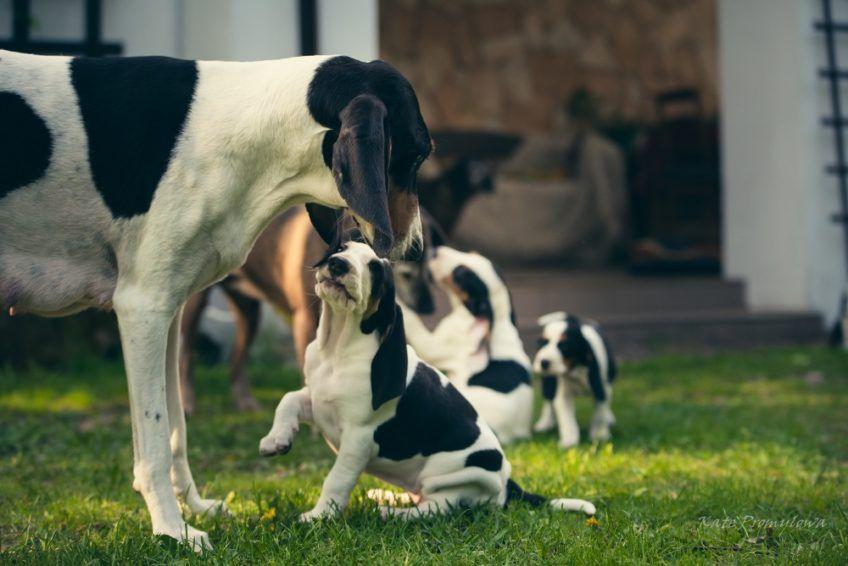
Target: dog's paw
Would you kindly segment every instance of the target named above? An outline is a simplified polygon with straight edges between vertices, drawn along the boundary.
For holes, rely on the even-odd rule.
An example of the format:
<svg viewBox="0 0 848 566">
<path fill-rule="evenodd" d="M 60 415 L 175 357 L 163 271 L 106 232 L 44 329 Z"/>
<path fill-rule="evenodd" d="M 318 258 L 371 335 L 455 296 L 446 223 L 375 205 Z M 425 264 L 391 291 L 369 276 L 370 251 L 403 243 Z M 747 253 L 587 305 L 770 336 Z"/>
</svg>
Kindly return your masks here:
<svg viewBox="0 0 848 566">
<path fill-rule="evenodd" d="M 566 439 L 561 439 L 558 443 L 558 447 L 563 450 L 567 450 L 573 448 L 579 444 L 579 438 L 568 438 Z"/>
<path fill-rule="evenodd" d="M 192 513 L 196 515 L 204 515 L 208 517 L 214 517 L 218 516 L 227 517 L 231 516 L 230 511 L 226 504 L 223 500 L 211 499 L 206 499 L 198 497 L 185 502 Z"/>
<path fill-rule="evenodd" d="M 599 426 L 597 427 L 592 427 L 589 434 L 590 440 L 597 443 L 610 441 L 611 436 L 610 431 L 608 426 Z"/>
<path fill-rule="evenodd" d="M 189 545 L 195 552 L 200 553 L 208 550 L 212 550 L 212 546 L 210 542 L 207 533 L 196 529 L 184 522 L 162 528 L 154 528 L 154 535 L 160 535 L 167 536 Z"/>
<path fill-rule="evenodd" d="M 262 456 L 268 457 L 280 454 L 285 454 L 289 452 L 292 446 L 293 438 L 298 429 L 293 429 L 281 434 L 278 434 L 273 432 L 261 439 L 259 449 Z"/>
<path fill-rule="evenodd" d="M 299 519 L 300 523 L 309 523 L 318 520 L 330 519 L 336 516 L 336 512 L 329 508 L 322 509 L 317 507 L 309 511 L 300 514 Z"/>
<path fill-rule="evenodd" d="M 554 429 L 556 425 L 555 421 L 551 420 L 551 421 L 544 420 L 546 421 L 539 420 L 541 421 L 536 422 L 533 428 L 534 432 L 541 433 L 550 431 Z"/>
</svg>

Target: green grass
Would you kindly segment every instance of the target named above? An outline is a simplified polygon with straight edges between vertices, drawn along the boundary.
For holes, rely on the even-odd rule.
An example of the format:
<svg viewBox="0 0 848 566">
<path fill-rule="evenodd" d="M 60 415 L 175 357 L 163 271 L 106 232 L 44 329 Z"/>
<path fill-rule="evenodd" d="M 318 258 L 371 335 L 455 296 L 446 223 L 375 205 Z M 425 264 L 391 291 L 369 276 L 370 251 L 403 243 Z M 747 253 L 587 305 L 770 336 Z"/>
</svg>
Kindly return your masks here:
<svg viewBox="0 0 848 566">
<path fill-rule="evenodd" d="M 150 535 L 147 513 L 140 497 L 131 490 L 131 447 L 125 383 L 120 365 L 82 364 L 62 372 L 0 373 L 0 562 L 129 563 L 169 563 L 176 560 L 230 563 L 442 563 L 743 562 L 844 563 L 848 554 L 848 355 L 822 349 L 769 350 L 709 358 L 665 357 L 623 366 L 613 405 L 619 421 L 612 443 L 596 448 L 585 442 L 571 452 L 558 451 L 555 435 L 543 435 L 508 449 L 515 476 L 526 488 L 550 496 L 573 496 L 592 500 L 599 508 L 598 525 L 587 524 L 584 517 L 514 504 L 506 511 L 477 509 L 419 523 L 382 522 L 363 494 L 379 482 L 363 477 L 343 518 L 317 525 L 298 525 L 296 515 L 313 504 L 333 459 L 324 444 L 303 430 L 290 454 L 269 461 L 258 456 L 258 440 L 269 428 L 273 407 L 282 393 L 298 384 L 297 373 L 258 366 L 253 371 L 255 390 L 266 410 L 258 414 L 234 413 L 223 369 L 200 371 L 198 411 L 189 423 L 190 457 L 202 492 L 228 499 L 235 516 L 220 520 L 199 518 L 194 524 L 209 531 L 215 550 L 198 558 L 188 549 Z M 585 399 L 580 406 L 583 424 L 590 408 Z"/>
</svg>

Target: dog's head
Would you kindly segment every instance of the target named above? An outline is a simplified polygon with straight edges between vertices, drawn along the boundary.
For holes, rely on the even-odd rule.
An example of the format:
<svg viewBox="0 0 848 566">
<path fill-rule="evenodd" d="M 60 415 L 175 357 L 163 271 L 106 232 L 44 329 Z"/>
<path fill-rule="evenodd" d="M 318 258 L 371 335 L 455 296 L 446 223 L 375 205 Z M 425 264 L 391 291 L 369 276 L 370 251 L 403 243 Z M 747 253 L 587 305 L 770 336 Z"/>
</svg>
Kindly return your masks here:
<svg viewBox="0 0 848 566">
<path fill-rule="evenodd" d="M 487 320 L 490 324 L 496 320 L 508 317 L 515 322 L 511 299 L 506 285 L 495 267 L 488 259 L 477 253 L 462 252 L 447 246 L 438 246 L 429 262 L 429 267 L 433 277 L 440 286 L 451 298 L 452 302 L 460 302 L 475 318 Z"/>
<path fill-rule="evenodd" d="M 395 291 L 392 268 L 388 260 L 379 257 L 370 246 L 355 237 L 333 249 L 318 264 L 316 292 L 329 308 L 335 311 L 344 311 L 360 319 L 360 331 L 367 335 L 373 334 L 377 337 L 379 345 L 371 365 L 372 407 L 375 411 L 386 402 L 401 395 L 405 388 L 408 359 L 402 314 L 395 302 Z"/>
<path fill-rule="evenodd" d="M 401 257 L 420 253 L 422 235 L 416 181 L 418 168 L 431 151 L 432 143 L 420 113 L 417 99 L 409 82 L 390 65 L 380 61 L 365 63 L 346 57 L 333 57 L 319 66 L 309 87 L 307 101 L 310 113 L 316 121 L 327 128 L 322 148 L 324 163 L 331 169 L 338 192 L 360 225 L 365 236 L 379 256 Z M 307 205 L 313 224 L 328 244 L 336 242 L 339 236 L 338 211 L 313 203 Z"/>
<path fill-rule="evenodd" d="M 555 312 L 539 317 L 538 322 L 541 327 L 541 334 L 538 340 L 538 350 L 534 359 L 534 372 L 546 375 L 561 375 L 576 365 L 586 363 L 589 346 L 582 333 L 580 320 L 576 317 L 563 312 Z"/>
</svg>

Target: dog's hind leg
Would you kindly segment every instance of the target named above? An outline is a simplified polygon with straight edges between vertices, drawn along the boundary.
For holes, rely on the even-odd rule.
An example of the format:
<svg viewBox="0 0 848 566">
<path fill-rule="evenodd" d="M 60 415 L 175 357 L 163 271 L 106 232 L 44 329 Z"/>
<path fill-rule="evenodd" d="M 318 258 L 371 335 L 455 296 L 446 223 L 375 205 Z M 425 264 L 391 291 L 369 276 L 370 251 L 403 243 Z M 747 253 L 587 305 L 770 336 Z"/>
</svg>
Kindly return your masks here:
<svg viewBox="0 0 848 566">
<path fill-rule="evenodd" d="M 166 366 L 166 392 L 172 457 L 171 476 L 174 491 L 181 496 L 192 513 L 213 515 L 228 512 L 223 501 L 202 498 L 199 494 L 190 469 L 187 457 L 187 441 L 184 410 L 181 399 L 179 364 L 181 309 L 173 319 L 168 335 Z"/>
<path fill-rule="evenodd" d="M 229 287 L 225 283 L 222 287 L 227 296 L 235 318 L 236 326 L 236 335 L 230 361 L 230 374 L 232 391 L 236 404 L 237 409 L 241 411 L 255 411 L 260 409 L 260 405 L 252 394 L 246 369 L 250 348 L 258 329 L 261 316 L 261 303 L 257 300 L 247 296 Z"/>
<path fill-rule="evenodd" d="M 181 345 L 179 358 L 180 362 L 180 376 L 181 396 L 185 414 L 189 416 L 193 414 L 195 406 L 194 365 L 192 351 L 197 335 L 201 317 L 207 304 L 210 290 L 206 289 L 190 296 L 184 308 L 181 325 Z"/>
<path fill-rule="evenodd" d="M 210 547 L 206 533 L 193 528 L 183 521 L 169 475 L 172 463 L 172 456 L 169 444 L 170 423 L 167 400 L 166 359 L 170 330 L 177 328 L 175 314 L 176 310 L 170 303 L 136 288 L 124 288 L 115 293 L 114 307 L 118 317 L 127 376 L 134 435 L 134 485 L 142 493 L 151 516 L 153 532 L 186 541 L 197 550 Z M 178 391 L 175 371 L 173 389 Z M 176 369 L 176 356 L 172 362 Z"/>
</svg>

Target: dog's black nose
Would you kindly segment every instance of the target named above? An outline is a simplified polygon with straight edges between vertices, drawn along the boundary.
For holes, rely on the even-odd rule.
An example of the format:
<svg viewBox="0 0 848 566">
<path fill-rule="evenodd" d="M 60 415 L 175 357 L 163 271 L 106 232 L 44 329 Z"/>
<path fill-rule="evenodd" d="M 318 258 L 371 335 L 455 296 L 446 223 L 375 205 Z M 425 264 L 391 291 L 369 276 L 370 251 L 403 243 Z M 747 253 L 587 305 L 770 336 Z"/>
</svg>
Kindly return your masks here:
<svg viewBox="0 0 848 566">
<path fill-rule="evenodd" d="M 332 277 L 340 277 L 346 274 L 349 270 L 349 264 L 344 260 L 340 258 L 334 256 L 329 259 L 328 264 L 328 268 L 329 272 Z"/>
<path fill-rule="evenodd" d="M 550 361 L 546 359 L 542 359 L 540 363 L 540 366 L 543 371 L 546 371 L 550 369 Z"/>
</svg>

